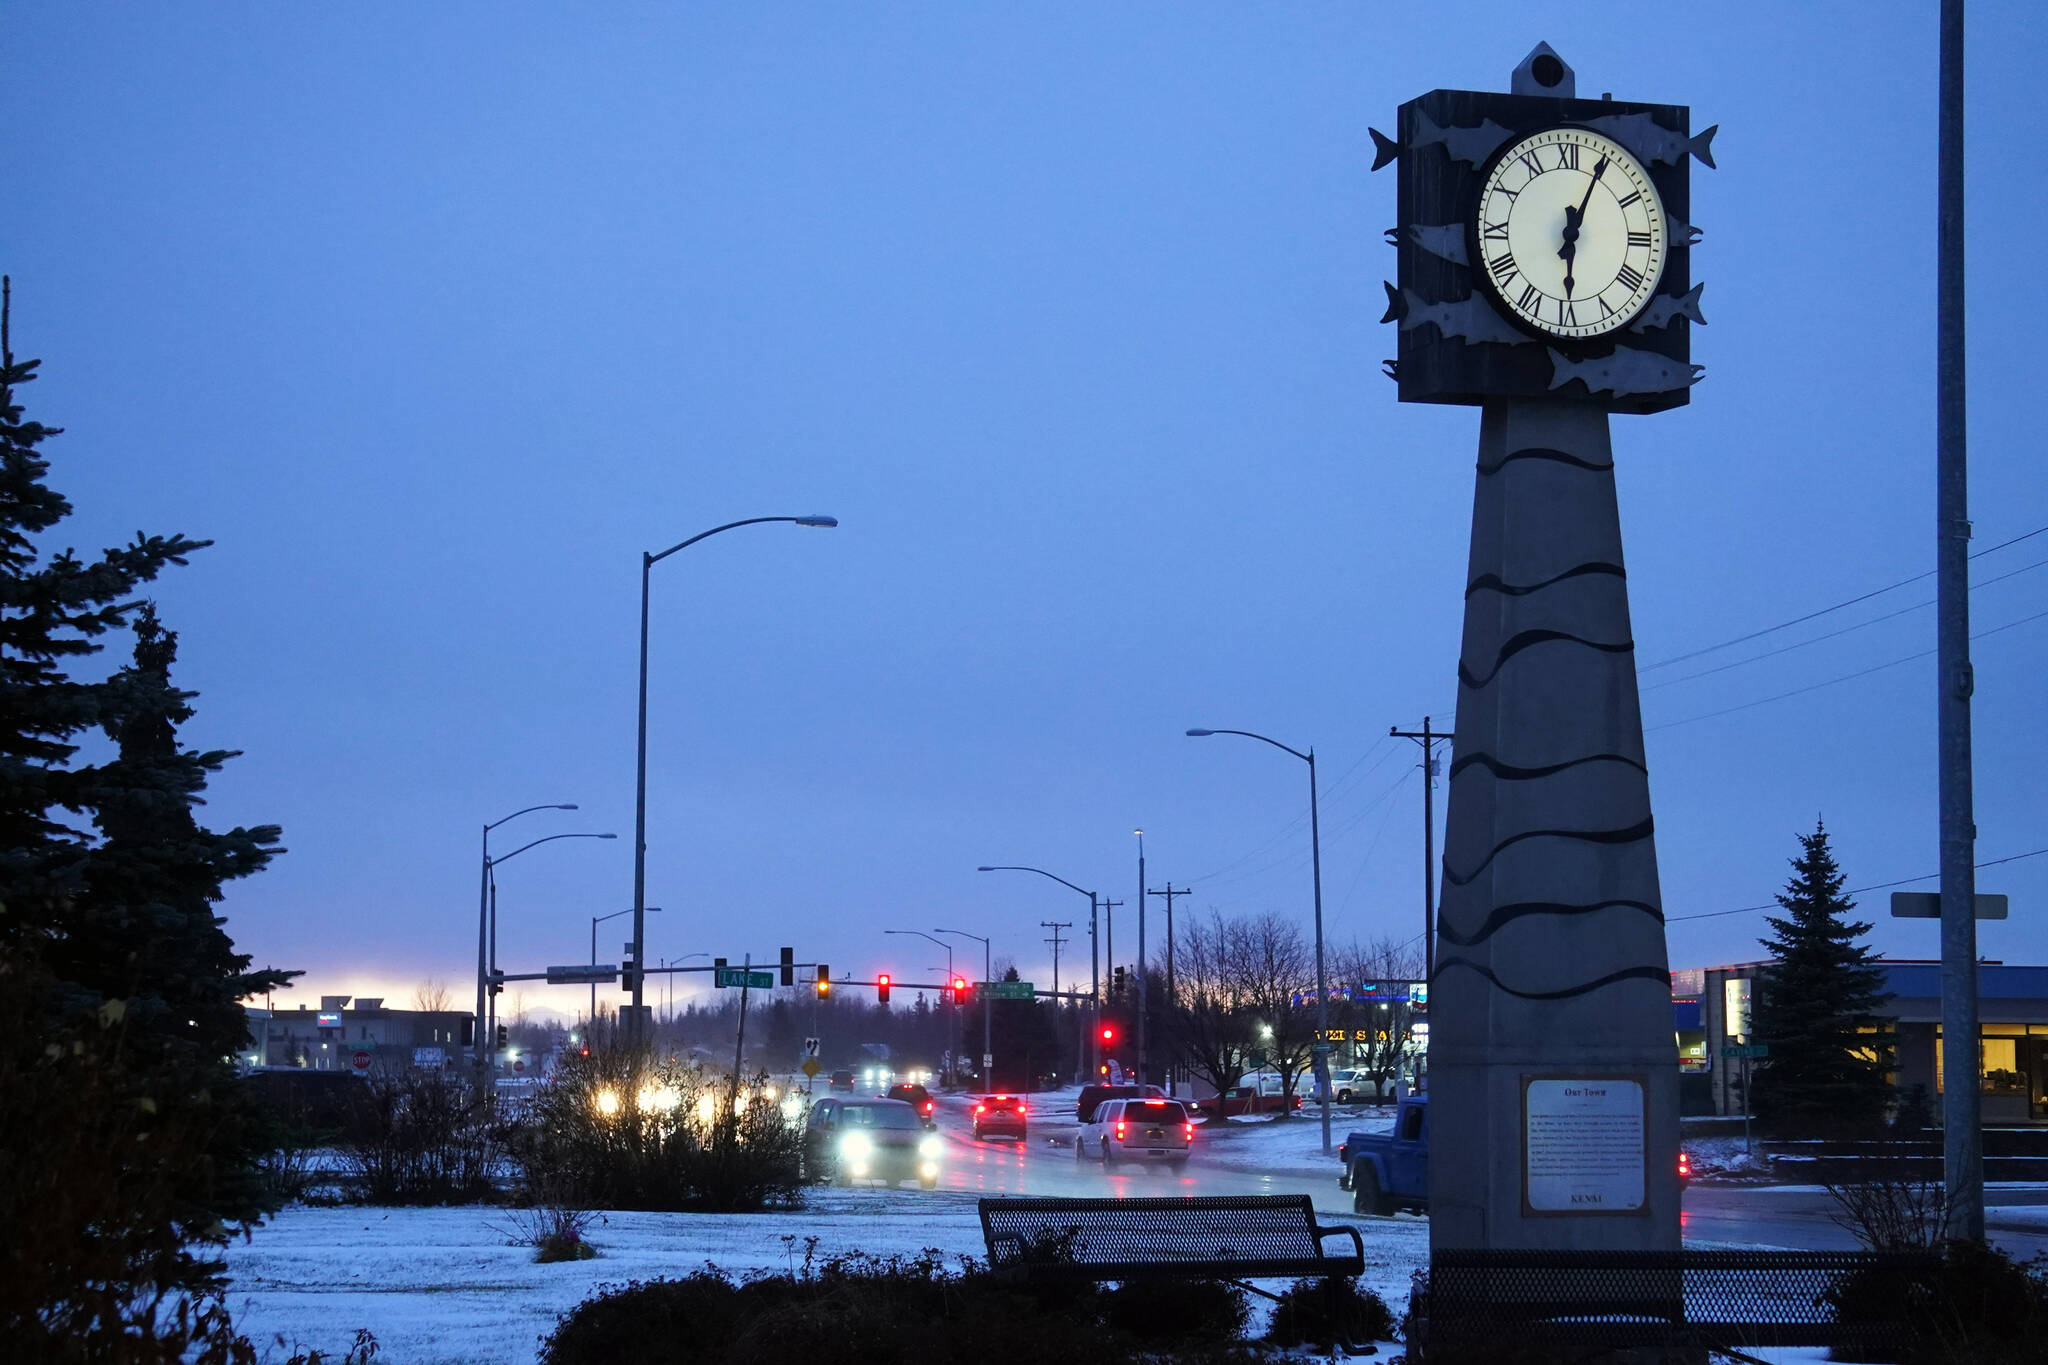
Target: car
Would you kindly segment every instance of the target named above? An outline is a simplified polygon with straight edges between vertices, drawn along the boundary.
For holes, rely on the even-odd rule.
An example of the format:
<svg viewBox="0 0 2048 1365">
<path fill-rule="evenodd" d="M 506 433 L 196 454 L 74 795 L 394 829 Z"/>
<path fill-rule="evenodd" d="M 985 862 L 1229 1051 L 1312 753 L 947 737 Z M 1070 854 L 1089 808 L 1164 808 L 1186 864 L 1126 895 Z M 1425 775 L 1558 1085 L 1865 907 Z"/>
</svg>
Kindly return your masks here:
<svg viewBox="0 0 2048 1365">
<path fill-rule="evenodd" d="M 1288 1096 L 1264 1093 L 1245 1086 L 1233 1087 L 1219 1095 L 1196 1101 L 1194 1105 L 1196 1112 L 1210 1117 L 1223 1118 L 1247 1114 L 1280 1113 L 1301 1109 L 1303 1101 L 1300 1095 Z"/>
<path fill-rule="evenodd" d="M 934 1121 L 935 1103 L 924 1085 L 903 1083 L 891 1086 L 884 1094 L 884 1098 L 899 1100 L 911 1104 L 923 1120 L 930 1126 Z"/>
<path fill-rule="evenodd" d="M 1006 1095 L 986 1095 L 976 1102 L 973 1114 L 973 1137 L 978 1140 L 997 1135 L 1013 1137 L 1021 1141 L 1026 1140 L 1028 1104 L 1023 1097 Z"/>
<path fill-rule="evenodd" d="M 1077 1117 L 1081 1123 L 1088 1124 L 1094 1117 L 1098 1106 L 1104 1101 L 1114 1098 L 1166 1098 L 1165 1092 L 1156 1085 L 1124 1085 L 1092 1084 L 1082 1088 L 1077 1099 Z"/>
<path fill-rule="evenodd" d="M 831 1073 L 828 1082 L 828 1089 L 832 1091 L 844 1091 L 851 1092 L 854 1088 L 854 1073 L 849 1069 L 839 1069 Z"/>
<path fill-rule="evenodd" d="M 1360 1069 L 1340 1069 L 1332 1072 L 1330 1078 L 1332 1097 L 1338 1103 L 1381 1103 L 1393 1099 L 1398 1081 L 1391 1075 L 1382 1080 L 1375 1078 L 1371 1072 Z"/>
<path fill-rule="evenodd" d="M 914 1178 L 924 1190 L 937 1187 L 944 1143 L 908 1102 L 888 1098 L 850 1099 L 827 1098 L 814 1104 L 805 1127 L 801 1175 L 807 1180 L 850 1186 L 857 1181 L 877 1180 L 889 1186 Z"/>
<path fill-rule="evenodd" d="M 1075 1139 L 1076 1160 L 1101 1159 L 1106 1169 L 1122 1161 L 1163 1162 L 1177 1171 L 1186 1165 L 1194 1133 L 1192 1118 L 1184 1104 L 1167 1098 L 1116 1098 L 1103 1101 Z"/>
<path fill-rule="evenodd" d="M 1391 1133 L 1350 1133 L 1336 1151 L 1341 1169 L 1338 1187 L 1352 1191 L 1354 1212 L 1386 1216 L 1404 1208 L 1426 1213 L 1428 1206 L 1429 1132 L 1427 1095 L 1407 1095 L 1398 1103 Z"/>
</svg>

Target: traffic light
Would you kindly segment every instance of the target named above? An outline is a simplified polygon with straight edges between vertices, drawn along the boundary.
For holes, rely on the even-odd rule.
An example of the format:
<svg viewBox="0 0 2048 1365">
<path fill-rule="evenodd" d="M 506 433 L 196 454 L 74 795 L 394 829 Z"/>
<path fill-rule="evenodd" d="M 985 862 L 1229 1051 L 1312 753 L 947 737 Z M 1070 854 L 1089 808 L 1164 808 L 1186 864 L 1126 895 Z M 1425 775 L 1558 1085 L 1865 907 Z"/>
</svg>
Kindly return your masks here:
<svg viewBox="0 0 2048 1365">
<path fill-rule="evenodd" d="M 955 1005 L 965 1002 L 969 993 L 968 983 L 964 977 L 955 976 L 951 979 Z"/>
<path fill-rule="evenodd" d="M 1122 966 L 1117 966 L 1113 969 L 1112 994 L 1120 996 L 1124 993 L 1126 986 L 1126 969 Z"/>
<path fill-rule="evenodd" d="M 634 992 L 636 962 L 629 944 L 623 957 L 620 978 L 622 993 L 630 996 Z"/>
<path fill-rule="evenodd" d="M 1109 1024 L 1104 1024 L 1100 1030 L 1101 1041 L 1105 1046 L 1114 1044 L 1116 1034 L 1115 1026 Z"/>
<path fill-rule="evenodd" d="M 780 949 L 780 985 L 785 988 L 792 987 L 795 979 L 794 972 L 794 951 L 792 947 L 785 946 Z"/>
<path fill-rule="evenodd" d="M 821 962 L 816 969 L 815 990 L 818 998 L 823 999 L 829 997 L 831 986 L 829 966 Z"/>
<path fill-rule="evenodd" d="M 508 1046 L 508 1029 L 506 1025 L 500 1023 L 496 1028 L 496 1047 L 502 1050 Z"/>
<path fill-rule="evenodd" d="M 891 994 L 891 978 L 888 973 L 878 974 L 876 985 L 877 1003 L 885 1005 L 890 1002 Z"/>
</svg>

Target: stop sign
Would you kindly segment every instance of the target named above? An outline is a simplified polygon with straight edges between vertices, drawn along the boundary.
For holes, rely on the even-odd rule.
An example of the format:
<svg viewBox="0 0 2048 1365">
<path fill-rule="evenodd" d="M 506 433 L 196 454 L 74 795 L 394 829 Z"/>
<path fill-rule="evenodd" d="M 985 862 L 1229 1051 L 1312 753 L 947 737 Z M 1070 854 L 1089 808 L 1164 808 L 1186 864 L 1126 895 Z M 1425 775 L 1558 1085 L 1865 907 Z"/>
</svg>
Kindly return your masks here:
<svg viewBox="0 0 2048 1365">
<path fill-rule="evenodd" d="M 367 1071 L 371 1064 L 372 1058 L 370 1053 L 365 1051 L 358 1051 L 353 1054 L 351 1065 L 358 1072 Z"/>
<path fill-rule="evenodd" d="M 517 1073 L 523 1072 L 526 1068 L 526 1062 L 522 1059 L 515 1059 L 513 1063 L 513 1070 Z"/>
</svg>

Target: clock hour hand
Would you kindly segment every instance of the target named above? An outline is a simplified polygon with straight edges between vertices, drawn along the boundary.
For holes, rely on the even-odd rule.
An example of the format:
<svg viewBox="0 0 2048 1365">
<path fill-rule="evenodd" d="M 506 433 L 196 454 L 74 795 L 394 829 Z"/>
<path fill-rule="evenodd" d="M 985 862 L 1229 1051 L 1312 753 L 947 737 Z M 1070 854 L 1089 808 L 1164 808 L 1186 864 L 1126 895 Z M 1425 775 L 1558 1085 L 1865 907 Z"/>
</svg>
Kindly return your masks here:
<svg viewBox="0 0 2048 1365">
<path fill-rule="evenodd" d="M 1572 273 L 1576 252 L 1576 243 L 1593 190 L 1598 183 L 1608 163 L 1606 157 L 1597 160 L 1584 196 L 1577 207 L 1567 206 L 1565 210 L 1566 222 L 1563 231 L 1563 242 L 1558 254 L 1567 264 L 1564 282 L 1565 296 L 1570 299 L 1575 283 Z"/>
</svg>

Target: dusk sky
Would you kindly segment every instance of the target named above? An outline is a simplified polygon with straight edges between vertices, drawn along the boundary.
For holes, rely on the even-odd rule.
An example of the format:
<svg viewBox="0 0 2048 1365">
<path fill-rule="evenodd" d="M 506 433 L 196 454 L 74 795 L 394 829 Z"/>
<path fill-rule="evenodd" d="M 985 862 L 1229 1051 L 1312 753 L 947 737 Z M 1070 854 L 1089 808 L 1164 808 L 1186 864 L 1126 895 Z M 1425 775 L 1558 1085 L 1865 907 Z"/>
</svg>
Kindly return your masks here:
<svg viewBox="0 0 2048 1365">
<path fill-rule="evenodd" d="M 497 830 L 492 852 L 575 831 L 500 866 L 501 963 L 513 972 L 588 959 L 591 917 L 630 907 L 639 556 L 736 518 L 824 513 L 840 528 L 748 527 L 692 547 L 653 572 L 648 866 L 649 959 L 795 951 L 844 972 L 930 979 L 943 954 L 883 929 L 969 929 L 1049 985 L 1045 919 L 1076 924 L 1061 975 L 1085 974 L 1087 902 L 1046 879 L 974 868 L 1028 863 L 1134 903 L 1141 826 L 1151 886 L 1192 887 L 1176 913 L 1311 913 L 1305 767 L 1264 744 L 1183 737 L 1188 726 L 1246 728 L 1318 753 L 1328 936 L 1419 943 L 1423 873 L 1420 750 L 1387 730 L 1452 725 L 1478 410 L 1396 404 L 1381 280 L 1393 277 L 1394 172 L 1368 170 L 1400 102 L 1436 87 L 1496 89 L 1539 39 L 1575 66 L 1580 94 L 1689 104 L 1721 167 L 1691 173 L 1705 377 L 1682 410 L 1612 420 L 1672 966 L 1755 959 L 1767 904 L 1821 815 L 1853 888 L 1928 876 L 1937 866 L 1933 658 L 1936 6 L 1932 3 L 207 5 L 29 4 L 1 6 L 14 350 L 45 361 L 27 415 L 67 430 L 43 448 L 77 512 L 49 547 L 95 551 L 144 529 L 216 541 L 152 589 L 198 709 L 184 742 L 245 751 L 209 789 L 208 823 L 281 823 L 289 853 L 228 896 L 229 932 L 259 963 L 304 970 L 303 992 L 410 997 L 429 977 L 472 999 L 481 825 L 530 804 L 575 801 Z M 2038 414 L 2048 157 L 2039 114 L 2048 31 L 2033 3 L 1974 4 L 1968 30 L 1969 353 L 1978 859 L 2048 850 L 2048 533 Z M 2048 855 L 1982 870 L 2014 918 L 1980 927 L 1985 956 L 2048 963 Z M 1883 889 L 1858 898 L 1885 954 L 1934 957 L 1934 923 L 1890 920 Z M 582 988 L 525 990 L 523 1004 L 581 1011 Z M 1716 647 L 1926 573 L 1927 578 L 1730 647 Z M 618 961 L 625 917 L 601 927 L 599 959 Z M 1135 945 L 1131 903 L 1116 912 L 1119 960 Z"/>
</svg>

